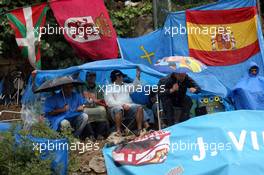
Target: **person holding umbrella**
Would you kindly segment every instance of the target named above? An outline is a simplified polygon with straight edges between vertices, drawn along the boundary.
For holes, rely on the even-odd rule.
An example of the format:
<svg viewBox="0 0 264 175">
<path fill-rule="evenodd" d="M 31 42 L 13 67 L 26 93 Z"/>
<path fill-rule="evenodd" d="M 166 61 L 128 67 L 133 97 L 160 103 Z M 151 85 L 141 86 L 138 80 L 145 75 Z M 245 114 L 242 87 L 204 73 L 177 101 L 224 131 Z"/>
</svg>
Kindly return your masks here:
<svg viewBox="0 0 264 175">
<path fill-rule="evenodd" d="M 164 78 L 159 81 L 159 87 L 164 86 L 164 90 L 160 91 L 159 93 L 165 115 L 167 119 L 169 127 L 170 126 L 176 124 L 176 123 L 185 121 L 189 119 L 190 110 L 191 110 L 193 104 L 191 99 L 190 97 L 186 95 L 187 90 L 188 88 L 191 93 L 199 93 L 201 89 L 200 88 L 195 81 L 190 78 L 186 73 L 174 73 L 176 72 L 172 73 L 168 76 Z M 176 116 L 174 110 L 175 106 L 177 108 L 181 108 L 181 112 L 180 116 Z"/>
<path fill-rule="evenodd" d="M 53 95 L 47 98 L 45 102 L 44 108 L 45 116 L 49 121 L 53 130 L 62 130 L 65 128 L 72 127 L 74 128 L 73 136 L 80 137 L 82 133 L 88 122 L 88 115 L 83 112 L 85 100 L 77 93 L 73 91 L 74 87 L 72 83 L 67 83 L 69 84 L 64 84 L 60 86 L 62 88 L 60 92 Z"/>
</svg>

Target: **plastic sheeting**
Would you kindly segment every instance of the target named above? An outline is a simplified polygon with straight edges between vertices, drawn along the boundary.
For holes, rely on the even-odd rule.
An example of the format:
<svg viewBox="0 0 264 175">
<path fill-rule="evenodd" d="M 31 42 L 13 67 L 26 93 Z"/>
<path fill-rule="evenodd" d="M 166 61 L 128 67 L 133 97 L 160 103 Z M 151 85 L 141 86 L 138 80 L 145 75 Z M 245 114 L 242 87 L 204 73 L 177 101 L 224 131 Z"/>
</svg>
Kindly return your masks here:
<svg viewBox="0 0 264 175">
<path fill-rule="evenodd" d="M 56 70 L 38 71 L 36 76 L 35 81 L 37 87 L 43 83 L 44 81 L 58 77 L 72 74 L 76 73 L 80 73 L 80 78 L 81 80 L 85 80 L 86 71 L 87 72 L 96 72 L 97 74 L 97 82 L 100 84 L 106 84 L 109 82 L 110 72 L 115 69 L 117 69 L 121 70 L 126 74 L 131 77 L 135 77 L 136 68 L 138 67 L 142 70 L 142 74 L 141 76 L 142 80 L 147 80 L 147 83 L 152 84 L 156 84 L 161 77 L 165 76 L 165 75 L 146 66 L 141 64 L 136 64 L 120 59 L 113 59 L 111 60 L 96 61 L 77 66 L 76 66 L 65 69 Z"/>
<path fill-rule="evenodd" d="M 170 141 L 170 149 L 167 158 L 164 163 L 154 164 L 150 164 L 139 166 L 122 165 L 114 163 L 112 156 L 112 152 L 115 147 L 105 148 L 103 151 L 105 159 L 108 175 L 151 175 L 155 174 L 160 175 L 181 174 L 188 175 L 232 175 L 237 174 L 241 175 L 256 174 L 263 174 L 264 169 L 263 160 L 264 156 L 260 153 L 263 151 L 263 129 L 264 111 L 232 111 L 212 114 L 201 117 L 197 117 L 182 123 L 178 124 L 164 130 L 171 132 Z M 148 150 L 151 148 L 147 147 L 144 149 Z"/>
<path fill-rule="evenodd" d="M 264 77 L 259 75 L 253 76 L 249 74 L 249 69 L 254 66 L 258 67 L 256 63 L 252 62 L 249 67 L 247 72 L 244 74 L 246 74 L 238 83 L 234 88 L 231 93 L 230 95 L 234 102 L 236 109 L 247 109 L 260 110 L 264 110 Z"/>
</svg>

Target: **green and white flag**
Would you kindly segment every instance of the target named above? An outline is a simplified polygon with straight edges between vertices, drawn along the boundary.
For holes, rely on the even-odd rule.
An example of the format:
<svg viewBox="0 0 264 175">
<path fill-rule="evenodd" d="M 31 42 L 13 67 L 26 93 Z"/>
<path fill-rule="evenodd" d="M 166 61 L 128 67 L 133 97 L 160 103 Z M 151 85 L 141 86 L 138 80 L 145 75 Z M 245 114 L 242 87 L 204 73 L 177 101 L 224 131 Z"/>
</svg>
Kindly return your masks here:
<svg viewBox="0 0 264 175">
<path fill-rule="evenodd" d="M 17 43 L 20 48 L 22 52 L 23 57 L 28 58 L 31 65 L 36 69 L 40 69 L 41 67 L 41 59 L 39 39 L 40 35 L 40 29 L 44 26 L 46 19 L 46 13 L 48 9 L 47 4 L 48 3 L 43 3 L 34 6 L 23 8 L 18 9 L 14 10 L 7 14 L 7 17 L 11 26 L 15 33 Z"/>
</svg>

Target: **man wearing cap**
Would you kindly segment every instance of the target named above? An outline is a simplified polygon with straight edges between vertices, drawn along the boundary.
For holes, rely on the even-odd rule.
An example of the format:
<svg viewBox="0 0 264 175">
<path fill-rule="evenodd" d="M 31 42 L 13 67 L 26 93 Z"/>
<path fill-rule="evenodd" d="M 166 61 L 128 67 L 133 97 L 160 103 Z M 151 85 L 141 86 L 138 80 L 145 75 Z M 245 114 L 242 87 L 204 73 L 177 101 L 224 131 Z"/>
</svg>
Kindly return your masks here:
<svg viewBox="0 0 264 175">
<path fill-rule="evenodd" d="M 123 117 L 132 118 L 136 118 L 137 127 L 138 131 L 137 134 L 139 134 L 143 132 L 142 127 L 146 128 L 150 127 L 147 121 L 147 115 L 144 110 L 142 106 L 134 103 L 133 102 L 130 96 L 130 92 L 134 92 L 132 91 L 138 86 L 140 86 L 140 73 L 141 73 L 139 69 L 138 68 L 136 74 L 136 78 L 133 83 L 134 84 L 128 84 L 123 82 L 124 74 L 119 70 L 115 70 L 111 72 L 111 78 L 112 84 L 108 85 L 105 91 L 105 99 L 107 106 L 108 104 L 110 114 L 113 119 L 115 122 L 116 126 L 116 130 L 119 135 L 121 134 L 121 125 Z"/>
</svg>

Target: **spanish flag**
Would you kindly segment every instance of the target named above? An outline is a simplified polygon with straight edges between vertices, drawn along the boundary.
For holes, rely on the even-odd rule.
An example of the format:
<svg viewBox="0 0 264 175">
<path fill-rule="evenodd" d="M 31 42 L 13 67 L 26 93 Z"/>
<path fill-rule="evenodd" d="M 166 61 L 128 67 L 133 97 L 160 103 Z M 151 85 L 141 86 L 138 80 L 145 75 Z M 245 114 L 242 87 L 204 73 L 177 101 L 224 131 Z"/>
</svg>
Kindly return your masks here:
<svg viewBox="0 0 264 175">
<path fill-rule="evenodd" d="M 205 10 L 207 11 L 192 10 L 186 11 L 186 16 L 188 36 L 188 40 L 190 56 L 195 58 L 210 66 L 223 66 L 237 64 L 242 62 L 246 60 L 260 51 L 258 42 L 257 27 L 257 11 L 255 7 L 247 7 L 243 8 L 240 8 L 228 10 Z"/>
</svg>

